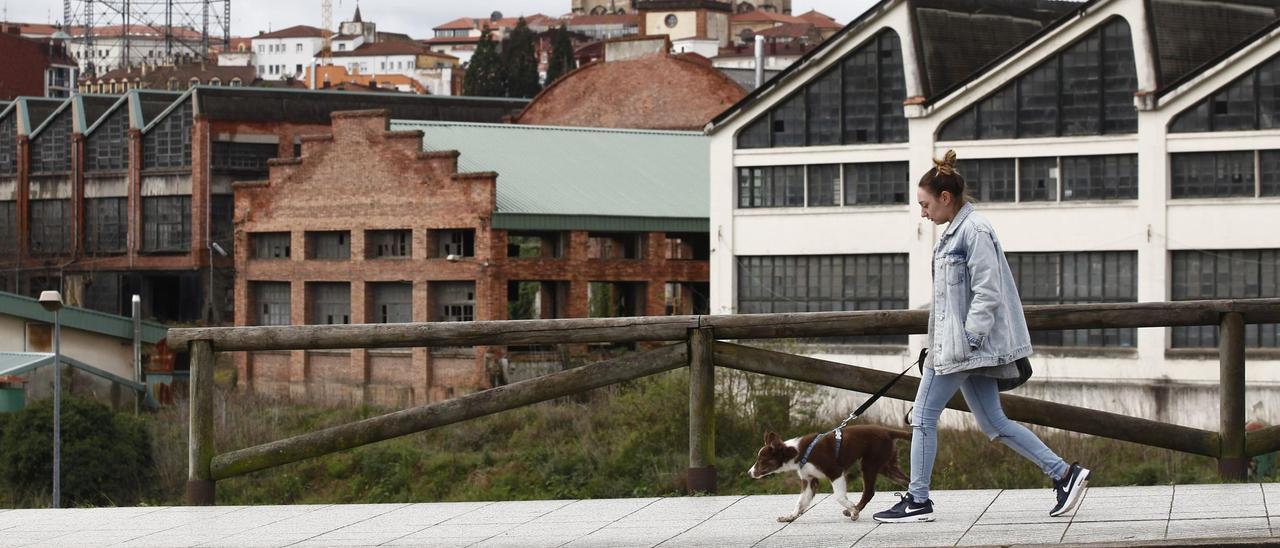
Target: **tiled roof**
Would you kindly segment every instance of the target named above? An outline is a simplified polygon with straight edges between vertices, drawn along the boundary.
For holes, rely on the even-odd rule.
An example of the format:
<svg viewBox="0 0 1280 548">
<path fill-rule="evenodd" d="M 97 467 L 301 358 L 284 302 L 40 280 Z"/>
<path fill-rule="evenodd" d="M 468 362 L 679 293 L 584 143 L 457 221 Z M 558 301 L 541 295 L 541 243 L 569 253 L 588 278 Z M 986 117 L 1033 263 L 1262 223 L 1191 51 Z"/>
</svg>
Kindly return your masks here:
<svg viewBox="0 0 1280 548">
<path fill-rule="evenodd" d="M 754 34 L 768 38 L 801 38 L 806 36 L 811 30 L 815 29 L 815 25 L 807 22 L 802 23 L 789 23 L 761 30 Z"/>
<path fill-rule="evenodd" d="M 170 78 L 175 79 L 185 87 L 191 78 L 196 78 L 202 83 L 207 83 L 213 78 L 218 78 L 220 82 L 226 84 L 236 77 L 246 86 L 257 80 L 256 68 L 247 66 L 221 66 L 209 64 L 192 64 L 190 65 L 162 66 L 148 69 L 145 75 L 140 68 L 118 68 L 86 81 L 105 83 L 113 81 L 138 80 L 146 87 L 153 89 L 165 89 Z"/>
<path fill-rule="evenodd" d="M 127 34 L 131 37 L 139 37 L 163 39 L 166 34 L 163 28 L 137 24 L 129 24 Z M 125 35 L 125 25 L 111 25 L 109 26 L 98 26 L 92 27 L 92 33 L 94 37 L 119 37 Z M 201 33 L 194 29 L 183 27 L 174 27 L 173 31 L 175 36 L 184 40 L 194 40 L 203 38 Z M 67 33 L 75 37 L 82 37 L 86 35 L 84 27 L 70 27 Z"/>
<path fill-rule="evenodd" d="M 480 36 L 470 36 L 466 37 L 436 37 L 423 40 L 420 40 L 421 43 L 430 44 L 456 44 L 477 43 L 483 38 Z"/>
<path fill-rule="evenodd" d="M 462 17 L 439 26 L 434 27 L 433 30 L 449 30 L 472 29 L 477 28 L 476 21 L 475 19 L 467 17 Z"/>
<path fill-rule="evenodd" d="M 363 44 L 355 49 L 347 51 L 332 51 L 329 55 L 333 57 L 354 57 L 400 55 L 414 55 L 428 53 L 424 46 L 415 42 L 394 40 L 396 41 L 376 42 Z"/>
<path fill-rule="evenodd" d="M 836 21 L 831 17 L 815 10 L 811 10 L 796 17 L 812 24 L 821 29 L 839 29 L 845 26 Z"/>
<path fill-rule="evenodd" d="M 267 33 L 260 34 L 252 38 L 261 39 L 301 38 L 321 38 L 334 34 L 330 31 L 306 25 L 298 25 Z"/>
<path fill-rule="evenodd" d="M 579 15 L 571 17 L 567 21 L 567 25 L 571 27 L 580 26 L 611 25 L 638 26 L 640 19 L 638 15 L 622 14 L 609 14 L 605 15 Z"/>
<path fill-rule="evenodd" d="M 1154 26 L 1153 33 L 1158 62 L 1159 82 L 1162 89 L 1182 79 L 1188 74 L 1240 44 L 1258 31 L 1280 19 L 1280 2 L 1228 0 L 1149 0 L 1149 7 Z"/>
<path fill-rule="evenodd" d="M 731 16 L 731 22 L 738 23 L 764 23 L 768 22 L 777 23 L 795 23 L 804 22 L 804 19 L 794 16 L 760 10 L 749 11 L 751 12 L 740 13 L 736 13 Z"/>
<path fill-rule="evenodd" d="M 458 170 L 469 172 L 492 171 L 498 173 L 496 226 L 500 215 L 516 215 L 674 219 L 704 223 L 709 216 L 709 139 L 697 133 L 554 127 L 522 125 L 392 121 L 392 130 L 423 130 L 425 151 L 459 151 Z"/>
<path fill-rule="evenodd" d="M 706 59 L 695 55 L 652 55 L 635 59 L 590 64 L 575 70 L 543 90 L 516 119 L 517 123 L 541 125 L 626 128 L 672 130 L 694 130 L 700 128 L 719 112 L 733 104 L 745 95 L 744 89 L 731 79 L 713 68 Z"/>
</svg>

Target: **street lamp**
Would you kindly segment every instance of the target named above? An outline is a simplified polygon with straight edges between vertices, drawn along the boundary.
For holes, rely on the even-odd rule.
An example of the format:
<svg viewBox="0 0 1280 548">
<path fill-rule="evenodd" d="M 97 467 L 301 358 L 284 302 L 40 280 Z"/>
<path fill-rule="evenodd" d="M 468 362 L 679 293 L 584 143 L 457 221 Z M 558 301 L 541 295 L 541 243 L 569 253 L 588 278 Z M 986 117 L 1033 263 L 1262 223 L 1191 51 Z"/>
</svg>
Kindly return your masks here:
<svg viewBox="0 0 1280 548">
<path fill-rule="evenodd" d="M 38 301 L 44 309 L 54 314 L 54 334 L 53 338 L 54 356 L 54 387 L 53 391 L 54 403 L 53 456 L 52 508 L 60 508 L 60 414 L 61 392 L 60 369 L 60 310 L 63 305 L 59 291 L 42 291 Z"/>
</svg>

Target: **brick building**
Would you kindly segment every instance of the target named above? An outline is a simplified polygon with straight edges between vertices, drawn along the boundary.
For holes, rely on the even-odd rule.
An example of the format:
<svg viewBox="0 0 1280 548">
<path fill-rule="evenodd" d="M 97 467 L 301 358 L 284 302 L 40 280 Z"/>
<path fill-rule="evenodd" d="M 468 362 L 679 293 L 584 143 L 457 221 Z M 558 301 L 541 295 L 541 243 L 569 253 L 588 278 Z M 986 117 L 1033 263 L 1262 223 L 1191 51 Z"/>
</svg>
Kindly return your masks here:
<svg viewBox="0 0 1280 548">
<path fill-rule="evenodd" d="M 497 121 L 523 107 L 525 101 L 221 87 L 196 87 L 183 94 L 138 90 L 119 96 L 81 94 L 68 100 L 21 98 L 0 110 L 0 289 L 33 296 L 43 289 L 62 288 L 70 303 L 109 313 L 127 312 L 129 295 L 141 294 L 145 316 L 164 321 L 220 323 L 230 318 L 232 275 L 231 181 L 264 179 L 269 158 L 294 156 L 302 135 L 326 130 L 332 111 L 383 107 L 407 119 Z"/>
<path fill-rule="evenodd" d="M 705 138 L 698 133 L 612 130 L 441 122 L 390 122 L 386 110 L 334 113 L 331 133 L 303 138 L 300 158 L 271 161 L 269 180 L 234 184 L 236 205 L 236 325 L 277 325 L 454 321 L 681 314 L 706 312 L 708 242 Z M 537 365 L 521 361 L 527 349 L 447 349 L 264 352 L 238 355 L 239 381 L 260 392 L 331 402 L 351 401 L 400 406 L 440 400 L 522 376 Z"/>
<path fill-rule="evenodd" d="M 31 38 L 23 35 L 24 28 L 16 24 L 0 23 L 0 52 L 4 53 L 0 61 L 0 100 L 8 100 L 22 96 L 68 97 L 74 89 L 78 71 L 76 61 L 67 54 L 65 41 L 46 38 Z"/>
</svg>

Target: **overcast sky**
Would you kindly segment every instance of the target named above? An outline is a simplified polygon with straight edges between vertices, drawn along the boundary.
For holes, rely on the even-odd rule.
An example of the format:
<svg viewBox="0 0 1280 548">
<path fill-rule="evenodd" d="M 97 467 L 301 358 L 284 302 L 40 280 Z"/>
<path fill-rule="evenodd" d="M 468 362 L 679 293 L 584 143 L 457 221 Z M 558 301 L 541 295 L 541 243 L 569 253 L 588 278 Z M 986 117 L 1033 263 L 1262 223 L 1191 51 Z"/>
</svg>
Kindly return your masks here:
<svg viewBox="0 0 1280 548">
<path fill-rule="evenodd" d="M 537 13 L 560 15 L 570 11 L 571 0 L 362 0 L 360 4 L 363 19 L 377 23 L 379 30 L 406 33 L 417 38 L 430 37 L 432 27 L 459 17 L 486 17 L 495 9 L 507 16 Z M 320 0 L 232 0 L 232 34 L 236 36 L 250 36 L 261 30 L 278 29 L 299 24 L 321 25 Z M 0 8 L 7 10 L 7 20 L 38 23 L 59 22 L 62 18 L 63 2 L 59 0 L 0 0 Z M 793 12 L 798 14 L 814 8 L 845 23 L 873 4 L 874 0 L 793 0 Z M 355 0 L 332 0 L 334 24 L 350 18 L 356 6 Z M 116 3 L 120 0 L 107 0 Z"/>
</svg>

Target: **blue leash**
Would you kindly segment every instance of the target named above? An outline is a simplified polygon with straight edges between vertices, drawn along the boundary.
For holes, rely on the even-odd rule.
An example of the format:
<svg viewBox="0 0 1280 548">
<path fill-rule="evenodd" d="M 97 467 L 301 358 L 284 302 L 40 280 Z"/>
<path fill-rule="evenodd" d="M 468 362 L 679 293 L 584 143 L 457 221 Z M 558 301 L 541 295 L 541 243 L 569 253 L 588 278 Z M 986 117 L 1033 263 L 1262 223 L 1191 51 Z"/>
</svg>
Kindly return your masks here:
<svg viewBox="0 0 1280 548">
<path fill-rule="evenodd" d="M 927 354 L 927 348 L 922 348 L 916 361 L 880 389 L 832 430 L 817 435 L 810 443 L 799 461 L 799 466 L 803 467 L 808 461 L 817 444 L 828 434 L 835 434 L 835 456 L 839 456 L 842 443 L 842 429 L 850 422 L 858 418 L 876 401 L 880 398 L 912 368 L 918 366 L 922 367 Z"/>
</svg>

